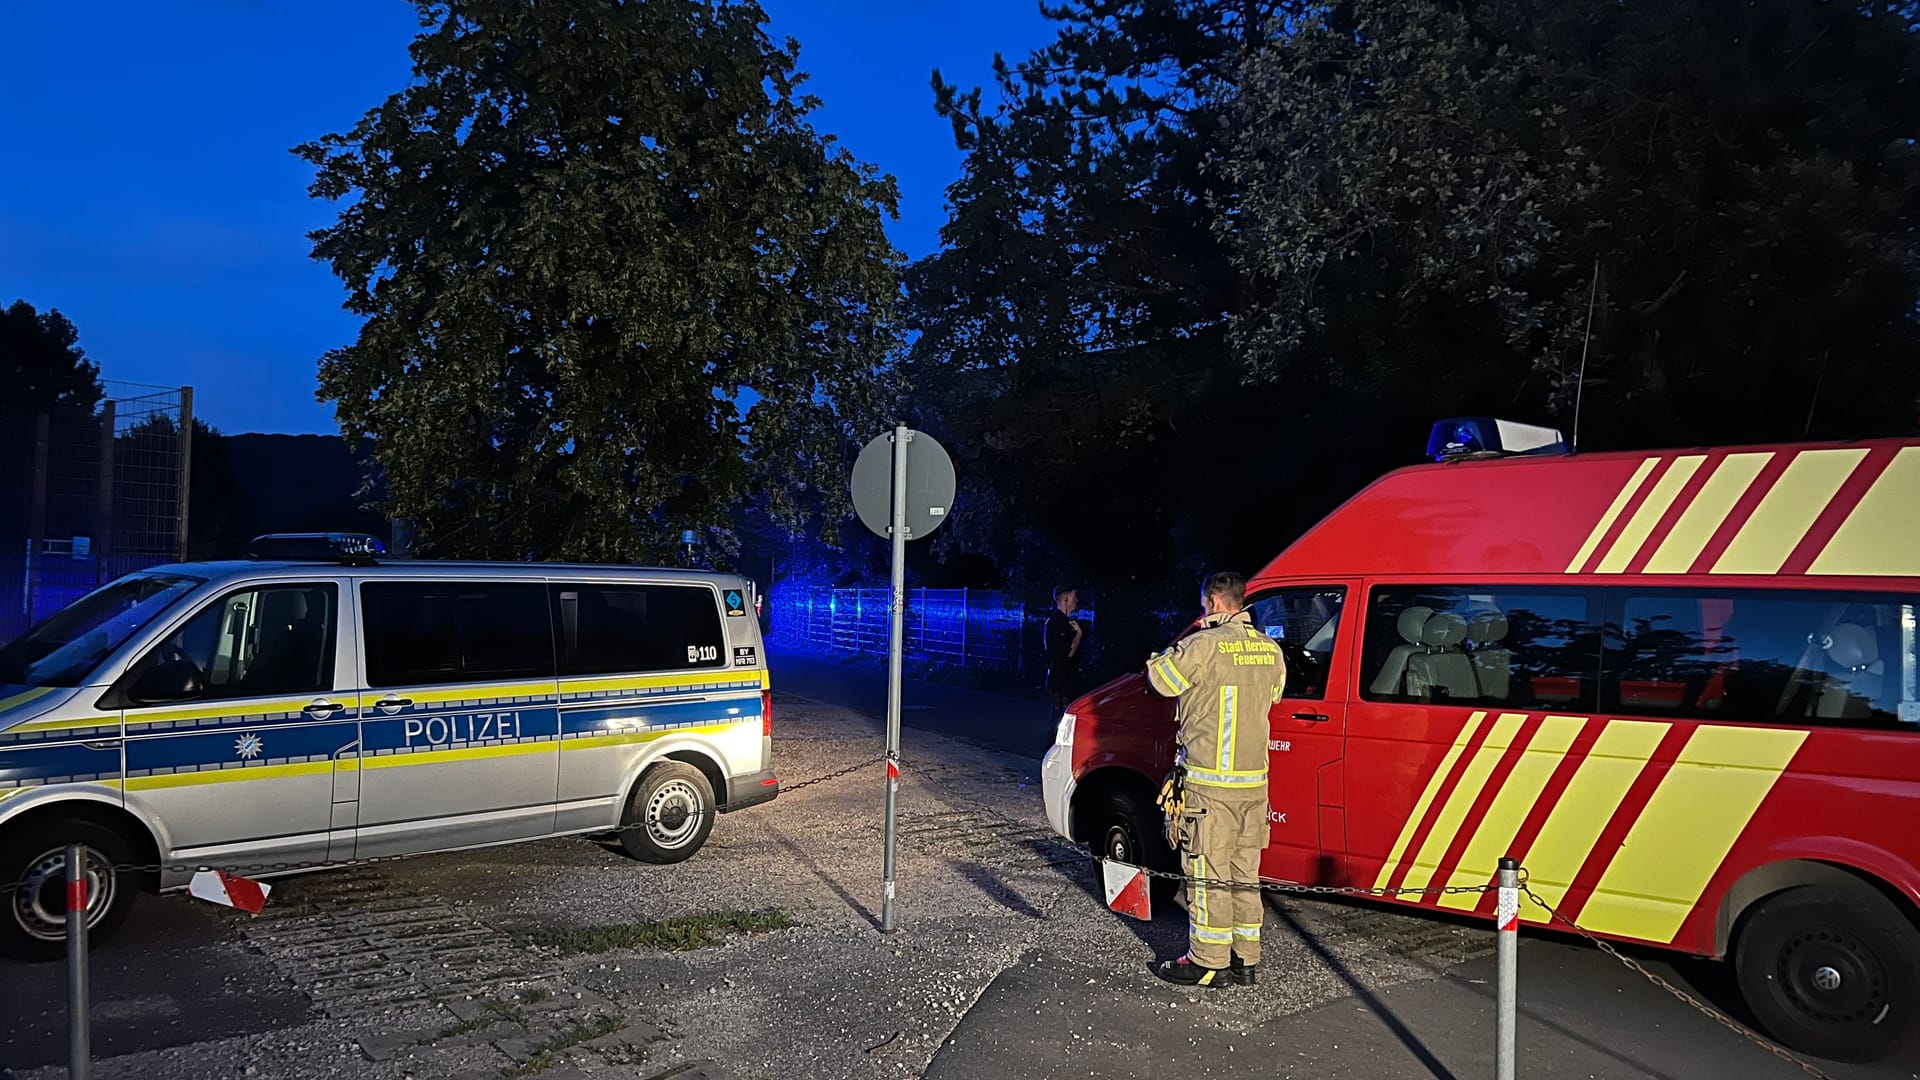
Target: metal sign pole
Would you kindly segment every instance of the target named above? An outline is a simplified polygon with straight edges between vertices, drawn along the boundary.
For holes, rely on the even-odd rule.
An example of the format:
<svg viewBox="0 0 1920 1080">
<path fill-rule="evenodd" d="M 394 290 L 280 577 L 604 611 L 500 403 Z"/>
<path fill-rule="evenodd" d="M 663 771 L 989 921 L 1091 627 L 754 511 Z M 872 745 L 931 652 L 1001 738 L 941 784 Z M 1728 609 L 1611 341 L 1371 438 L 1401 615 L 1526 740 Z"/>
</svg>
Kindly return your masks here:
<svg viewBox="0 0 1920 1080">
<path fill-rule="evenodd" d="M 896 425 L 893 437 L 892 456 L 893 478 L 890 534 L 892 553 L 889 658 L 886 741 L 886 786 L 883 868 L 884 886 L 881 925 L 883 933 L 894 930 L 895 869 L 896 865 L 896 823 L 902 705 L 902 669 L 905 587 L 905 550 L 907 535 L 907 448 L 910 435 L 907 426 Z"/>
<path fill-rule="evenodd" d="M 66 851 L 67 918 L 70 1032 L 69 1080 L 87 1080 L 90 1076 L 90 1013 L 88 1005 L 88 970 L 86 926 L 89 891 L 85 875 L 85 849 L 80 844 L 68 844 Z"/>
</svg>

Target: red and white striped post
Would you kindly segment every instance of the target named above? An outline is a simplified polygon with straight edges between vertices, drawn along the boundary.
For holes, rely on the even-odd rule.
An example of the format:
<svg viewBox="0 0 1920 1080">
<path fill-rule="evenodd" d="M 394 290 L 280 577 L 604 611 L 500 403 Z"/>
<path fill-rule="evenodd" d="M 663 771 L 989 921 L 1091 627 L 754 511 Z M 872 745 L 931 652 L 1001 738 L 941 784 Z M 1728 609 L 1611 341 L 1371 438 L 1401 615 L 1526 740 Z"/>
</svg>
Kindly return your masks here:
<svg viewBox="0 0 1920 1080">
<path fill-rule="evenodd" d="M 1515 1080 L 1515 1058 L 1517 949 L 1519 894 L 1519 863 L 1509 856 L 1499 861 L 1497 875 L 1496 933 L 1497 967 L 1496 1080 Z"/>
</svg>

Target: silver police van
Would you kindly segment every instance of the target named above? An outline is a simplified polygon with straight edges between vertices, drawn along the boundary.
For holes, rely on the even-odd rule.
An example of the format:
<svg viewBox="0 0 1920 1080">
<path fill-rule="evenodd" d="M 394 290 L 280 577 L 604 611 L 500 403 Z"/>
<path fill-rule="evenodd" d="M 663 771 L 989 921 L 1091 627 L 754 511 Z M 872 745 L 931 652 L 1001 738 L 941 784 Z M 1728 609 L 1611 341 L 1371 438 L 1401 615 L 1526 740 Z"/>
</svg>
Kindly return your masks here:
<svg viewBox="0 0 1920 1080">
<path fill-rule="evenodd" d="M 230 869 L 276 864 L 314 865 L 614 830 L 629 855 L 654 864 L 682 861 L 703 846 L 716 815 L 774 799 L 769 686 L 752 582 L 732 575 L 631 567 L 384 561 L 378 540 L 348 533 L 260 537 L 245 561 L 160 566 L 105 585 L 0 650 L 0 931 L 0 954 L 25 959 L 54 957 L 64 949 L 65 845 L 85 845 L 91 936 L 105 936 L 124 920 L 137 892 L 183 888 L 195 867 Z M 164 864 L 158 875 L 115 867 Z"/>
</svg>

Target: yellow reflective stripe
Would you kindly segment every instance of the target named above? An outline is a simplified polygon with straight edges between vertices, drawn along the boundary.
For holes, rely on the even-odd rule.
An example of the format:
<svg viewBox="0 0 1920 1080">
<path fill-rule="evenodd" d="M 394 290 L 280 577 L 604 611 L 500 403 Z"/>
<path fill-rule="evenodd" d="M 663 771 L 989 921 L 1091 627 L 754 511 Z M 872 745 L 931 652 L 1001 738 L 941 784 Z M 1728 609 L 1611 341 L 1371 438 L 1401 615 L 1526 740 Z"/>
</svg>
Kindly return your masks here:
<svg viewBox="0 0 1920 1080">
<path fill-rule="evenodd" d="M 666 675 L 624 676 L 597 678 L 573 678 L 560 680 L 561 693 L 585 693 L 637 689 L 676 688 L 680 687 L 714 685 L 722 689 L 746 689 L 766 685 L 767 681 L 764 673 L 739 674 L 729 670 L 715 669 L 702 672 Z"/>
<path fill-rule="evenodd" d="M 48 687 L 41 687 L 28 690 L 0 700 L 0 712 L 19 706 L 51 693 L 54 688 Z"/>
<path fill-rule="evenodd" d="M 1868 452 L 1864 447 L 1834 450 L 1800 451 L 1782 473 L 1712 568 L 1713 573 L 1776 574 Z"/>
<path fill-rule="evenodd" d="M 1232 787 L 1256 787 L 1266 785 L 1268 777 L 1266 770 L 1252 770 L 1225 772 L 1198 769 L 1189 767 L 1184 778 L 1190 783 L 1205 786 Z"/>
<path fill-rule="evenodd" d="M 561 750 L 568 751 L 641 743 L 656 740 L 670 734 L 716 734 L 747 725 L 760 726 L 760 717 L 753 717 L 745 720 L 695 727 L 680 727 L 656 731 L 645 731 L 606 735 L 569 738 L 562 743 Z"/>
<path fill-rule="evenodd" d="M 1577 919 L 1582 928 L 1665 944 L 1673 940 L 1742 831 L 1808 736 L 1808 731 L 1702 725 L 1693 733 L 1628 833 Z"/>
<path fill-rule="evenodd" d="M 1501 713 L 1469 762 L 1458 783 L 1441 809 L 1432 829 L 1414 857 L 1402 884 L 1402 888 L 1421 889 L 1426 887 L 1449 849 L 1471 808 L 1479 801 L 1490 775 L 1509 748 L 1526 717 L 1525 713 Z"/>
<path fill-rule="evenodd" d="M 1623 572 L 1705 458 L 1704 454 L 1676 457 L 1639 506 L 1614 543 L 1595 568 L 1596 573 L 1610 574 Z"/>
<path fill-rule="evenodd" d="M 1414 834 L 1425 817 L 1437 792 L 1466 746 L 1471 743 L 1486 715 L 1486 711 L 1476 711 L 1471 716 L 1440 762 L 1404 823 L 1401 831 L 1385 861 L 1379 871 L 1374 885 L 1374 889 L 1384 889 L 1403 858 Z"/>
<path fill-rule="evenodd" d="M 1232 944 L 1235 936 L 1233 930 L 1203 926 L 1197 923 L 1190 923 L 1190 934 L 1193 939 L 1212 944 Z"/>
<path fill-rule="evenodd" d="M 1174 664 L 1169 654 L 1160 654 L 1149 667 L 1149 674 L 1172 696 L 1179 696 L 1191 688 L 1191 684 Z"/>
<path fill-rule="evenodd" d="M 377 692 L 381 694 L 391 693 L 410 698 L 416 704 L 440 703 L 454 701 L 495 699 L 507 697 L 533 697 L 543 699 L 538 704 L 550 704 L 556 693 L 556 683 L 552 680 L 536 682 L 501 684 L 460 684 L 444 689 L 425 689 L 385 688 Z"/>
<path fill-rule="evenodd" d="M 1235 771 L 1233 750 L 1237 724 L 1237 695 L 1235 686 L 1225 685 L 1220 688 L 1219 699 L 1218 735 L 1220 742 L 1218 761 L 1220 770 L 1230 774 Z"/>
<path fill-rule="evenodd" d="M 1262 928 L 1262 924 L 1236 924 L 1233 928 L 1234 936 L 1242 938 L 1259 939 Z"/>
<path fill-rule="evenodd" d="M 1578 573 L 1597 547 L 1638 489 L 1660 460 L 1650 457 L 1644 460 L 1630 479 L 1622 488 L 1567 567 L 1566 573 Z M 1395 860 L 1389 859 L 1390 866 Z"/>
<path fill-rule="evenodd" d="M 441 763 L 462 760 L 530 755 L 557 751 L 557 741 L 551 738 L 543 738 L 531 742 L 387 755 L 362 755 L 359 760 L 362 768 L 373 769 Z"/>
<path fill-rule="evenodd" d="M 337 692 L 324 691 L 297 698 L 291 697 L 207 705 L 190 708 L 160 709 L 148 711 L 129 709 L 127 719 L 128 724 L 147 724 L 172 721 L 217 719 L 299 713 L 316 698 L 328 696 Z"/>
<path fill-rule="evenodd" d="M 1911 540 L 1920 530 L 1920 446 L 1902 449 L 1850 513 L 1808 569 L 1810 574 L 1905 575 L 1920 574 L 1920 556 Z"/>
<path fill-rule="evenodd" d="M 1683 573 L 1690 569 L 1718 530 L 1773 456 L 1772 452 L 1728 454 L 1693 499 L 1644 567 L 1646 573 Z"/>
<path fill-rule="evenodd" d="M 1556 803 L 1540 833 L 1522 859 L 1531 889 L 1549 904 L 1558 906 L 1598 839 L 1672 725 L 1662 722 L 1611 720 L 1607 724 Z M 1543 923 L 1552 919 L 1537 905 L 1525 904 L 1521 912 L 1522 920 Z"/>
<path fill-rule="evenodd" d="M 1192 884 L 1193 888 L 1192 907 L 1193 920 L 1196 925 L 1203 924 L 1207 917 L 1208 895 L 1206 881 L 1206 861 L 1204 856 L 1196 854 L 1192 856 L 1193 870 Z"/>
<path fill-rule="evenodd" d="M 193 772 L 133 777 L 126 780 L 124 787 L 132 792 L 237 781 L 280 779 L 301 776 L 329 774 L 335 769 L 332 761 L 321 761 L 278 765 L 235 768 L 208 768 Z"/>
<path fill-rule="evenodd" d="M 1539 797 L 1587 722 L 1585 718 L 1566 716 L 1547 716 L 1500 789 L 1447 883 L 1451 888 L 1487 884 L 1493 877 L 1498 859 L 1507 853 Z M 1472 911 L 1482 897 L 1477 891 L 1442 895 L 1440 906 Z"/>
</svg>

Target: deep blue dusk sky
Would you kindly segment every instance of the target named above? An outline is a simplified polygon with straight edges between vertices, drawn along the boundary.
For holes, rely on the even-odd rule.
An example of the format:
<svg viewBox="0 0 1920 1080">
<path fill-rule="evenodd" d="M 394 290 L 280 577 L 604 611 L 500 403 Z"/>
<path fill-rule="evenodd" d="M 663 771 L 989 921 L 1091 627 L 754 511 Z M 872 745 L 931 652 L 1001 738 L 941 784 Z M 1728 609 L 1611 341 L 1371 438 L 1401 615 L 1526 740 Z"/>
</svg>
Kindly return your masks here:
<svg viewBox="0 0 1920 1080">
<path fill-rule="evenodd" d="M 329 207 L 306 197 L 309 169 L 287 152 L 294 144 L 350 125 L 410 77 L 406 46 L 417 29 L 413 8 L 402 0 L 201 0 L 164 4 L 109 1 L 90 4 L 25 4 L 9 12 L 7 58 L 0 71 L 6 154 L 0 166 L 0 306 L 18 299 L 66 313 L 106 379 L 195 387 L 197 415 L 224 431 L 335 432 L 330 409 L 313 401 L 315 363 L 323 351 L 352 340 L 356 322 L 340 310 L 341 286 L 309 257 L 305 232 L 331 222 Z M 903 211 L 889 234 L 913 258 L 934 250 L 944 218 L 943 192 L 960 164 L 949 126 L 932 113 L 929 77 L 934 68 L 963 85 L 988 82 L 995 50 L 1017 59 L 1053 37 L 1034 0 L 980 0 L 964 5 L 924 0 L 764 0 L 774 35 L 799 38 L 810 90 L 824 100 L 814 125 L 900 181 Z"/>
</svg>

